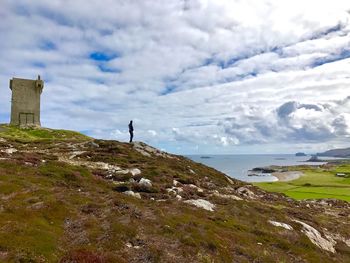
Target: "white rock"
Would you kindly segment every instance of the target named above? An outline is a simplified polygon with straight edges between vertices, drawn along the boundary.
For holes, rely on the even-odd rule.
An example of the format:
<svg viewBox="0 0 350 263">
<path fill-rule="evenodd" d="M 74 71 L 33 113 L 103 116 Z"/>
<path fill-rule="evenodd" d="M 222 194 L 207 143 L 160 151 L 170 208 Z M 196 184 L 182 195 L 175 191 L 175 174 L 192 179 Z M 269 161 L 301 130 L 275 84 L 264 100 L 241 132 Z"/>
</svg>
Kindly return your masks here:
<svg viewBox="0 0 350 263">
<path fill-rule="evenodd" d="M 166 191 L 170 193 L 172 193 L 176 195 L 177 194 L 183 192 L 183 188 L 179 187 L 174 187 L 170 188 L 167 188 Z"/>
<path fill-rule="evenodd" d="M 268 222 L 273 225 L 277 227 L 281 227 L 286 229 L 289 230 L 293 230 L 292 226 L 289 226 L 291 225 L 285 223 L 281 223 L 276 221 L 269 220 Z"/>
<path fill-rule="evenodd" d="M 118 170 L 114 170 L 113 172 L 117 174 L 126 174 L 130 173 L 130 170 L 128 169 L 124 170 L 120 169 Z"/>
<path fill-rule="evenodd" d="M 216 190 L 215 190 L 213 195 L 217 197 L 219 197 L 225 199 L 229 199 L 236 200 L 238 201 L 243 200 L 243 199 L 235 195 L 231 195 L 221 194 Z"/>
<path fill-rule="evenodd" d="M 5 149 L 4 152 L 8 154 L 12 154 L 18 151 L 16 150 L 18 149 L 12 148 L 7 148 L 9 149 Z"/>
<path fill-rule="evenodd" d="M 80 155 L 86 152 L 87 151 L 74 151 L 70 157 L 69 158 L 70 160 L 73 159 L 78 155 Z"/>
<path fill-rule="evenodd" d="M 350 247 L 350 239 L 347 239 L 342 236 L 339 234 L 328 233 L 326 234 L 325 232 L 325 236 L 329 239 L 333 239 L 336 240 L 343 242 L 349 247 Z"/>
<path fill-rule="evenodd" d="M 137 168 L 132 168 L 134 169 L 130 169 L 129 172 L 133 175 L 131 176 L 135 176 L 141 174 L 141 170 Z"/>
<path fill-rule="evenodd" d="M 188 186 L 192 188 L 197 190 L 197 191 L 202 193 L 203 192 L 205 191 L 201 188 L 193 184 L 188 184 Z"/>
<path fill-rule="evenodd" d="M 127 244 L 126 242 L 126 247 L 131 248 L 134 246 L 132 244 L 128 242 Z"/>
<path fill-rule="evenodd" d="M 197 174 L 191 169 L 189 169 L 190 173 L 195 174 Z"/>
<path fill-rule="evenodd" d="M 136 193 L 132 191 L 124 191 L 126 192 L 122 192 L 125 194 L 136 198 L 141 199 L 141 195 L 138 193 Z"/>
<path fill-rule="evenodd" d="M 248 198 L 252 199 L 256 199 L 256 197 L 255 193 L 246 187 L 241 187 L 237 189 L 237 192 L 242 195 Z"/>
<path fill-rule="evenodd" d="M 153 155 L 163 157 L 170 158 L 174 158 L 174 157 L 153 147 L 147 145 L 139 142 L 134 142 L 133 145 L 134 149 L 140 153 L 145 156 L 150 157 Z"/>
<path fill-rule="evenodd" d="M 234 183 L 232 179 L 228 177 L 226 177 L 227 181 L 231 184 L 233 185 Z"/>
<path fill-rule="evenodd" d="M 0 138 L 0 142 L 6 142 L 6 140 L 2 138 Z"/>
<path fill-rule="evenodd" d="M 177 180 L 173 180 L 173 185 L 176 186 L 177 186 L 179 182 Z"/>
<path fill-rule="evenodd" d="M 311 242 L 320 248 L 324 250 L 329 251 L 333 253 L 335 253 L 335 249 L 334 246 L 336 245 L 336 241 L 330 237 L 326 238 L 322 237 L 319 231 L 314 228 L 311 226 L 301 221 L 297 220 L 292 220 L 302 225 L 302 227 L 303 227 L 301 231 L 309 238 Z"/>
<path fill-rule="evenodd" d="M 121 185 L 126 183 L 122 181 L 121 181 L 113 181 L 112 183 L 115 185 Z"/>
<path fill-rule="evenodd" d="M 196 199 L 193 199 L 184 201 L 186 203 L 191 204 L 197 207 L 210 211 L 214 211 L 215 205 L 208 201 L 203 199 L 199 199 L 195 200 Z"/>
<path fill-rule="evenodd" d="M 152 183 L 151 180 L 145 178 L 141 178 L 141 180 L 137 183 L 140 185 L 142 185 L 146 187 L 152 187 Z"/>
<path fill-rule="evenodd" d="M 176 195 L 176 199 L 180 201 L 181 199 L 182 201 L 182 196 L 178 195 Z"/>
</svg>

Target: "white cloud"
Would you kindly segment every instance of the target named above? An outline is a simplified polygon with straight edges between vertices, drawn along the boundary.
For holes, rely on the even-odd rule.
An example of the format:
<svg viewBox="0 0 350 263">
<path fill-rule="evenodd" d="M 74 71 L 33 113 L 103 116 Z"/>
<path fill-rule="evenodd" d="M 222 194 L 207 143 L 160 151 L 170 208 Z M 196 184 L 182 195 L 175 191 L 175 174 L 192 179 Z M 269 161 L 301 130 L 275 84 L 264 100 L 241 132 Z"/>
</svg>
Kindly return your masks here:
<svg viewBox="0 0 350 263">
<path fill-rule="evenodd" d="M 290 141 L 294 147 L 322 148 L 347 142 L 349 134 L 349 103 L 347 97 L 350 93 L 350 22 L 349 18 L 350 2 L 341 0 L 330 1 L 272 0 L 255 1 L 221 0 L 176 0 L 84 1 L 80 0 L 18 1 L 2 0 L 0 12 L 1 20 L 0 67 L 0 121 L 7 122 L 10 106 L 10 92 L 7 81 L 13 76 L 33 78 L 40 73 L 46 82 L 42 100 L 42 123 L 47 126 L 86 131 L 98 137 L 128 141 L 127 123 L 133 118 L 135 125 L 135 138 L 169 150 L 194 151 L 221 152 L 248 151 L 281 149 L 275 146 Z M 276 113 L 279 107 L 293 101 L 297 105 L 283 121 Z M 92 59 L 90 55 L 95 53 L 104 55 L 102 61 Z M 322 110 L 301 106 L 316 105 Z"/>
</svg>

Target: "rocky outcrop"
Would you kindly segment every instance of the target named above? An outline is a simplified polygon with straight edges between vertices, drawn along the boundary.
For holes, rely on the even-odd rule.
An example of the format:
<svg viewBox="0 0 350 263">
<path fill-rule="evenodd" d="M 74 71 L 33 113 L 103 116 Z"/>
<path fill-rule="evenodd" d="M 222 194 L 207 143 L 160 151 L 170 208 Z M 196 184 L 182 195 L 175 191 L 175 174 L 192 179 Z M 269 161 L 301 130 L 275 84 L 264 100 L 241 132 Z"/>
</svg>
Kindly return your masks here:
<svg viewBox="0 0 350 263">
<path fill-rule="evenodd" d="M 292 220 L 302 225 L 302 229 L 301 231 L 309 238 L 311 242 L 320 248 L 327 251 L 334 253 L 336 252 L 334 246 L 336 245 L 336 241 L 332 238 L 328 236 L 323 237 L 320 232 L 311 226 L 299 220 Z"/>
</svg>

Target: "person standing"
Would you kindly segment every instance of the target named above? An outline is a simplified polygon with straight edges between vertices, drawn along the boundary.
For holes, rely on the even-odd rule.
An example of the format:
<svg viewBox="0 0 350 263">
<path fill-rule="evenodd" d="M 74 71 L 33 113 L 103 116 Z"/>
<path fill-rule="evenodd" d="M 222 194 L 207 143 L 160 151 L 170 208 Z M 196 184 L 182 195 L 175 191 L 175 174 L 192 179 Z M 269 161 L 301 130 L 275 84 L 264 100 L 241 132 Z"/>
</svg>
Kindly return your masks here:
<svg viewBox="0 0 350 263">
<path fill-rule="evenodd" d="M 133 139 L 133 134 L 134 136 L 133 132 L 134 130 L 133 125 L 133 121 L 131 120 L 128 126 L 129 130 L 130 137 L 130 141 L 129 142 L 131 143 Z"/>
</svg>

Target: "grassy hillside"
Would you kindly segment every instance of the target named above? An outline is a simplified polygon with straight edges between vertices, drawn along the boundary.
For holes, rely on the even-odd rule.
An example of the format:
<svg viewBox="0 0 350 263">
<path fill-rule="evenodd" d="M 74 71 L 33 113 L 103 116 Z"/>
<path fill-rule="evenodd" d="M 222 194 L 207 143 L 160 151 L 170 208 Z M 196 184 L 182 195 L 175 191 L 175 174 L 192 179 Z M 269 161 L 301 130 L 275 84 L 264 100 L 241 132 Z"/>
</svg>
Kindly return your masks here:
<svg viewBox="0 0 350 263">
<path fill-rule="evenodd" d="M 255 183 L 255 185 L 260 187 L 266 191 L 282 193 L 295 199 L 312 199 L 333 198 L 350 202 L 350 177 L 345 178 L 336 176 L 337 173 L 350 173 L 350 164 L 343 164 L 329 167 L 319 168 L 305 167 L 307 168 L 294 167 L 289 169 L 301 171 L 305 174 L 297 179 L 292 181 L 284 182 Z"/>
<path fill-rule="evenodd" d="M 127 144 L 114 141 L 94 140 L 74 132 L 46 130 L 21 130 L 11 127 L 4 127 L 0 134 L 0 262 L 294 262 L 350 262 L 350 204 L 340 201 L 298 202 L 278 194 L 268 193 L 239 181 L 231 179 L 217 171 L 183 157 L 167 154 L 142 143 Z M 316 241 L 309 235 L 316 235 Z"/>
<path fill-rule="evenodd" d="M 45 128 L 31 128 L 21 129 L 18 127 L 4 124 L 0 124 L 0 137 L 15 140 L 25 141 L 44 140 L 86 140 L 90 138 L 78 132 L 63 130 L 56 130 Z"/>
</svg>

